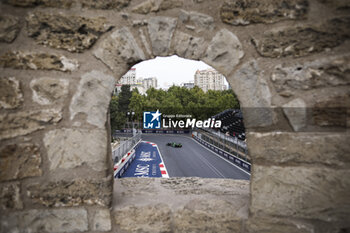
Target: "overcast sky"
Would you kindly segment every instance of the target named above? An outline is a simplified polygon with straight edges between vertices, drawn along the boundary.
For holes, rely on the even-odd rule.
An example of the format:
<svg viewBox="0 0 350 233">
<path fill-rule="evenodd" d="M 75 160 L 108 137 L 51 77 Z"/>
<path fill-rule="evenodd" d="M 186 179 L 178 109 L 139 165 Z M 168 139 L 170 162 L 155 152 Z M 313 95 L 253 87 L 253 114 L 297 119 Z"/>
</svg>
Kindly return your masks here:
<svg viewBox="0 0 350 233">
<path fill-rule="evenodd" d="M 178 85 L 185 82 L 194 81 L 194 75 L 197 70 L 201 70 L 211 68 L 211 67 L 203 62 L 185 59 L 179 57 L 175 55 L 170 57 L 157 57 L 154 59 L 148 60 L 135 65 L 133 68 L 136 68 L 136 78 L 141 78 L 156 77 L 158 80 L 158 87 L 164 88 L 168 86 L 173 84 Z M 227 84 L 225 79 L 226 86 Z"/>
</svg>

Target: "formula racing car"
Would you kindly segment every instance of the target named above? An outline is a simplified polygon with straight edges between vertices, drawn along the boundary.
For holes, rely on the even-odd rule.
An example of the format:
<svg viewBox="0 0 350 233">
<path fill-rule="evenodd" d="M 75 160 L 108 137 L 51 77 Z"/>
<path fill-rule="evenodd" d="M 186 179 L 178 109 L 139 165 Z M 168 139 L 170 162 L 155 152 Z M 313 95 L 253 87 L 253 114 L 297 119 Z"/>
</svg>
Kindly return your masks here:
<svg viewBox="0 0 350 233">
<path fill-rule="evenodd" d="M 182 144 L 180 143 L 170 142 L 165 145 L 170 146 L 176 148 L 181 148 L 182 146 Z"/>
</svg>

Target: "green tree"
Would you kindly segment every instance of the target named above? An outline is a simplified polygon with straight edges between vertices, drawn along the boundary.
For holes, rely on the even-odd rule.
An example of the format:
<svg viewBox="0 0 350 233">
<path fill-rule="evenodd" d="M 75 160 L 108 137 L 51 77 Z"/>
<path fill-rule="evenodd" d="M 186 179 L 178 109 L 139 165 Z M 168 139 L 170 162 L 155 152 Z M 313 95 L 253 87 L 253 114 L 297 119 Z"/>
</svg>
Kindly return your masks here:
<svg viewBox="0 0 350 233">
<path fill-rule="evenodd" d="M 130 86 L 128 85 L 123 85 L 120 92 L 119 96 L 112 96 L 112 98 L 110 104 L 110 115 L 111 131 L 112 135 L 117 129 L 123 129 L 127 120 L 126 115 L 127 110 L 128 112 L 131 96 Z"/>
<path fill-rule="evenodd" d="M 135 111 L 135 116 L 134 121 L 142 121 L 143 113 L 145 111 L 155 111 L 158 109 L 164 114 L 190 114 L 194 118 L 204 120 L 227 109 L 239 108 L 239 102 L 236 96 L 232 90 L 218 91 L 209 90 L 208 92 L 205 92 L 197 86 L 191 89 L 175 86 L 170 87 L 167 91 L 152 88 L 148 89 L 145 95 L 141 95 L 136 88 L 131 93 L 129 85 L 123 85 L 122 90 L 119 96 L 112 98 L 110 110 L 112 130 L 123 128 L 127 119 L 126 116 L 127 111 Z"/>
<path fill-rule="evenodd" d="M 135 112 L 135 120 L 137 121 L 141 121 L 142 119 L 144 108 L 144 107 L 146 103 L 146 97 L 143 95 L 139 94 L 139 92 L 137 91 L 133 91 L 130 100 L 129 109 Z"/>
<path fill-rule="evenodd" d="M 118 128 L 118 118 L 117 120 L 118 112 L 118 97 L 114 96 L 112 96 L 109 108 L 110 114 L 111 133 L 113 136 L 114 131 Z"/>
<path fill-rule="evenodd" d="M 126 121 L 126 117 L 124 113 L 120 111 L 119 110 L 119 98 L 116 96 L 112 96 L 109 108 L 110 112 L 110 116 L 111 132 L 112 136 L 115 131 L 116 130 L 124 128 L 125 123 Z"/>
<path fill-rule="evenodd" d="M 229 92 L 226 92 L 221 95 L 217 100 L 219 108 L 219 111 L 222 111 L 226 109 L 236 109 L 240 108 L 239 103 L 237 98 L 233 92 L 233 91 Z"/>
<path fill-rule="evenodd" d="M 183 106 L 181 103 L 181 99 L 177 98 L 174 94 L 170 93 L 168 93 L 168 94 L 163 100 L 161 103 L 160 108 L 163 113 L 164 111 L 164 114 L 178 114 L 183 113 Z"/>
<path fill-rule="evenodd" d="M 144 111 L 156 111 L 158 109 L 162 109 L 159 101 L 155 98 L 147 98 L 144 105 L 143 110 Z"/>
<path fill-rule="evenodd" d="M 120 111 L 126 113 L 129 109 L 130 99 L 132 95 L 131 91 L 130 90 L 130 85 L 123 85 L 121 88 L 121 92 L 118 97 L 119 101 L 119 105 L 118 106 Z"/>
</svg>

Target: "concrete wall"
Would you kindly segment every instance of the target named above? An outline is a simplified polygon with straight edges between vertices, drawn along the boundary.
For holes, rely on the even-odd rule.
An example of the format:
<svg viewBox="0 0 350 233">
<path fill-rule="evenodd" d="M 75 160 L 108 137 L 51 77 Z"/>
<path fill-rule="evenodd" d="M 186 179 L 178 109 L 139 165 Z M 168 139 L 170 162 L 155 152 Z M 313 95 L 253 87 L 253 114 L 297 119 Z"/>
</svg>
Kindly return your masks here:
<svg viewBox="0 0 350 233">
<path fill-rule="evenodd" d="M 225 75 L 240 100 L 248 133 L 248 146 L 254 163 L 250 187 L 249 212 L 241 223 L 245 226 L 238 229 L 218 222 L 213 229 L 210 224 L 203 228 L 180 228 L 182 232 L 218 231 L 263 232 L 349 232 L 350 201 L 349 116 L 345 107 L 349 108 L 350 60 L 350 5 L 348 0 L 265 0 L 227 0 L 223 1 L 205 0 L 98 0 L 2 0 L 0 4 L 0 171 L 0 232 L 81 232 L 118 231 L 110 212 L 113 184 L 108 134 L 107 111 L 114 83 L 135 63 L 158 56 L 178 55 L 185 58 L 204 61 Z M 213 206 L 207 205 L 201 213 L 209 213 Z M 193 219 L 192 224 L 202 226 L 205 222 Z M 185 181 L 181 180 L 171 186 L 175 189 Z M 132 231 L 119 225 L 121 232 Z M 152 226 L 143 231 L 155 232 Z M 132 224 L 145 224 L 135 220 Z"/>
</svg>

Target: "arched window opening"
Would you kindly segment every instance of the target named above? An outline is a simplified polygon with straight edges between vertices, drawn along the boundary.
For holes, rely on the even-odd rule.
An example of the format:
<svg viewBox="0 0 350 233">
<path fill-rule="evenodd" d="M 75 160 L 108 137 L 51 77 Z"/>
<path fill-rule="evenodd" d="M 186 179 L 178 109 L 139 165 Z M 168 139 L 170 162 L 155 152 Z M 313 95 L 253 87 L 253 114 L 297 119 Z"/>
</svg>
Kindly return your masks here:
<svg viewBox="0 0 350 233">
<path fill-rule="evenodd" d="M 117 83 L 113 92 L 110 107 L 110 116 L 112 147 L 112 157 L 114 164 L 114 178 L 141 177 L 185 177 L 224 178 L 250 180 L 251 163 L 245 139 L 245 129 L 238 99 L 223 75 L 211 67 L 202 62 L 184 59 L 176 56 L 160 57 L 140 63 L 132 67 Z"/>
</svg>

